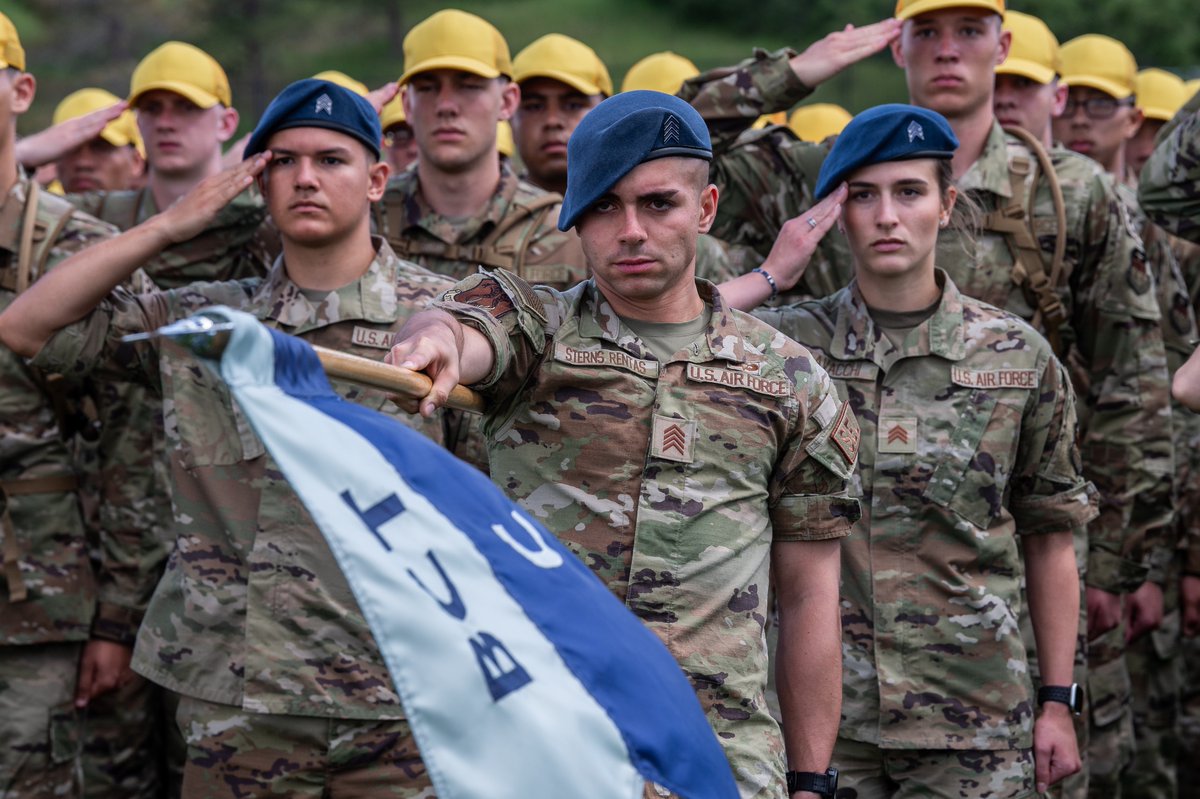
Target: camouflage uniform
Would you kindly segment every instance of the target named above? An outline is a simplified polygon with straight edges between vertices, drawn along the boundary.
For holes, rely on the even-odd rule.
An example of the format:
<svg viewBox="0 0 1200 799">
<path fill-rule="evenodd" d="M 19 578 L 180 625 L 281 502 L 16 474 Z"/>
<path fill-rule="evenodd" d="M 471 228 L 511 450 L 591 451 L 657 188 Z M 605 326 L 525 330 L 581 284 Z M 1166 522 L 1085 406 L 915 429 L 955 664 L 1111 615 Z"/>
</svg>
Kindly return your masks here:
<svg viewBox="0 0 1200 799">
<path fill-rule="evenodd" d="M 280 258 L 265 280 L 199 284 L 171 291 L 137 295 L 118 289 L 86 318 L 58 333 L 34 360 L 73 376 L 91 372 L 140 382 L 161 390 L 175 509 L 175 547 L 139 633 L 133 668 L 156 683 L 192 699 L 192 712 L 216 717 L 237 708 L 241 726 L 253 728 L 257 714 L 289 715 L 370 722 L 396 721 L 404 717 L 387 669 L 345 581 L 316 526 L 218 380 L 178 348 L 153 341 L 123 346 L 118 339 L 126 333 L 158 327 L 217 303 L 252 312 L 267 324 L 315 343 L 366 357 L 381 358 L 402 321 L 450 283 L 398 258 L 377 238 L 377 256 L 362 279 L 314 299 L 290 281 Z M 217 740 L 190 734 L 188 781 L 198 777 L 195 767 L 235 768 Z M 334 388 L 347 398 L 377 410 L 398 413 L 384 392 L 334 382 Z M 441 423 L 399 413 L 398 417 L 438 439 Z M 427 783 L 423 769 L 412 781 Z M 274 777 L 287 777 L 282 765 Z"/>
<path fill-rule="evenodd" d="M 492 403 L 484 420 L 494 480 L 553 532 L 665 643 L 688 675 L 732 765 L 743 797 L 784 797 L 783 741 L 764 703 L 767 662 L 763 636 L 772 544 L 828 539 L 845 535 L 859 510 L 845 494 L 858 432 L 852 415 L 832 391 L 827 377 L 800 347 L 744 314 L 727 309 L 710 283 L 697 284 L 713 315 L 706 332 L 664 364 L 627 328 L 590 280 L 565 292 L 530 287 L 510 273 L 499 271 L 460 282 L 438 305 L 486 334 L 496 354 L 495 368 L 478 387 Z"/>
<path fill-rule="evenodd" d="M 1141 540 L 1143 531 L 1167 529 L 1171 505 L 1134 504 L 1138 496 L 1163 496 L 1169 490 L 1171 441 L 1168 378 L 1153 277 L 1145 262 L 1142 246 L 1117 197 L 1112 179 L 1087 158 L 1057 148 L 1050 154 L 1066 204 L 1066 258 L 1060 279 L 1051 282 L 1066 315 L 1056 334 L 1078 396 L 1084 473 L 1101 492 L 1101 515 L 1088 526 L 1087 584 L 1113 593 L 1129 593 L 1144 581 L 1149 570 L 1147 552 L 1160 544 Z M 717 153 L 712 174 L 723 195 L 713 233 L 736 244 L 767 248 L 784 222 L 808 208 L 826 146 L 803 143 L 779 127 L 737 139 L 758 115 L 789 107 L 809 93 L 787 64 L 791 52 L 758 53 L 735 68 L 711 71 L 686 82 L 681 92 L 709 122 Z M 964 293 L 1031 321 L 1039 304 L 1015 279 L 1024 276 L 1006 236 L 986 230 L 973 237 L 950 227 L 939 236 L 937 262 Z M 1029 193 L 1036 158 L 1018 138 L 1005 134 L 998 124 L 993 127 L 980 157 L 958 181 L 958 188 L 978 204 L 984 214 L 995 214 Z M 1117 629 L 1089 643 L 1091 719 L 1094 727 L 1131 729 L 1128 703 L 1129 679 L 1124 660 L 1123 630 Z M 841 237 L 827 236 L 797 289 L 802 293 L 822 297 L 848 281 L 853 270 Z M 1048 277 L 1058 229 L 1047 180 L 1039 180 L 1029 214 Z M 1019 164 L 1027 173 L 1015 196 L 1012 175 Z M 1046 325 L 1039 330 L 1054 340 Z"/>
<path fill-rule="evenodd" d="M 1196 93 L 1159 134 L 1154 152 L 1143 168 L 1138 188 L 1138 196 L 1141 206 L 1152 221 L 1172 233 L 1188 241 L 1200 243 L 1200 93 Z"/>
<path fill-rule="evenodd" d="M 1175 799 L 1177 794 L 1176 765 L 1179 754 L 1178 743 L 1182 671 L 1179 587 L 1183 537 L 1197 523 L 1195 499 L 1195 474 L 1190 467 L 1194 445 L 1200 434 L 1200 417 L 1177 402 L 1172 401 L 1172 418 L 1178 462 L 1172 472 L 1175 479 L 1171 495 L 1162 499 L 1178 509 L 1174 520 L 1159 538 L 1159 545 L 1150 555 L 1151 570 L 1148 579 L 1163 587 L 1164 617 L 1161 626 L 1129 644 L 1127 655 L 1131 680 L 1135 752 L 1132 766 L 1121 776 L 1120 795 L 1142 799 Z M 1145 244 L 1148 261 L 1155 274 L 1169 369 L 1172 375 L 1189 356 L 1197 336 L 1196 320 L 1189 289 L 1178 264 L 1175 238 L 1150 222 L 1138 207 L 1135 188 L 1122 183 L 1117 190 Z"/>
<path fill-rule="evenodd" d="M 1091 486 L 1083 479 L 1075 439 L 1074 396 L 1066 373 L 1045 340 L 1020 319 L 960 293 L 942 272 L 943 295 L 934 315 L 909 332 L 898 349 L 878 330 L 855 283 L 823 300 L 755 314 L 810 349 L 845 393 L 862 426 L 863 443 L 855 486 L 866 512 L 842 548 L 843 699 L 839 746 L 851 761 L 857 748 L 843 741 L 873 744 L 902 796 L 918 795 L 931 784 L 904 785 L 905 780 L 934 779 L 940 796 L 1019 796 L 1032 788 L 1032 735 L 1035 696 L 1017 623 L 1022 614 L 1020 535 L 1072 532 L 1096 516 Z M 965 750 L 939 774 L 897 778 L 891 766 L 917 754 L 891 750 Z"/>
<path fill-rule="evenodd" d="M 166 783 L 173 794 L 181 777 L 183 744 L 172 719 L 177 697 L 164 694 L 157 686 L 139 677 L 131 684 L 90 704 L 83 760 L 88 799 L 134 799 L 159 795 L 159 769 L 166 768 Z M 145 280 L 138 290 L 179 288 L 195 282 L 232 280 L 264 276 L 280 249 L 279 238 L 258 191 L 252 189 L 238 196 L 222 210 L 203 233 L 186 242 L 169 247 L 143 265 Z M 160 567 L 165 561 L 165 548 L 174 543 L 169 531 L 171 513 L 163 441 L 160 403 L 141 386 L 131 386 L 127 390 L 133 397 L 126 426 L 140 433 L 116 442 L 102 471 L 116 471 L 125 497 L 112 497 L 100 506 L 100 512 L 122 515 L 122 508 L 139 508 L 141 518 L 121 520 L 127 523 L 148 525 L 166 531 L 158 546 L 145 549 L 145 555 Z M 83 210 L 126 231 L 159 213 L 152 191 L 148 189 L 70 194 L 66 199 Z M 143 446 L 144 431 L 152 438 L 152 446 Z"/>
<path fill-rule="evenodd" d="M 73 420 L 73 413 L 55 413 L 55 398 L 61 398 L 68 412 L 98 398 L 91 386 L 66 390 L 50 372 L 35 371 L 11 351 L 0 346 L 0 506 L 4 572 L 0 582 L 0 732 L 0 795 L 79 795 L 78 759 L 82 722 L 72 704 L 82 643 L 91 638 L 130 642 L 140 621 L 147 587 L 135 570 L 125 570 L 129 554 L 140 551 L 142 531 L 123 528 L 104 530 L 99 540 L 101 569 L 98 581 L 93 574 L 82 511 L 75 440 L 60 426 Z M 30 282 L 73 253 L 114 234 L 113 228 L 76 212 L 59 198 L 40 192 L 34 230 Z M 20 240 L 30 184 L 18 181 L 0 205 L 0 311 L 7 307 L 16 295 Z"/>
</svg>

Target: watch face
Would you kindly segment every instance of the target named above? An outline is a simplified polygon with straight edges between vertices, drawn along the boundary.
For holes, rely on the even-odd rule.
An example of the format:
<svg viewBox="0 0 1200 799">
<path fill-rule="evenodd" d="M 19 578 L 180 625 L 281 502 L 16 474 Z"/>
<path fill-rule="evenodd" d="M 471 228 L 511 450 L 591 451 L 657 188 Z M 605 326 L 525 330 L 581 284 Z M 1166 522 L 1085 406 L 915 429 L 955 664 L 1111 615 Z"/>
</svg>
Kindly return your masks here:
<svg viewBox="0 0 1200 799">
<path fill-rule="evenodd" d="M 1070 687 L 1070 699 L 1069 706 L 1072 712 L 1077 716 L 1082 714 L 1083 710 L 1083 690 L 1078 683 L 1073 683 Z"/>
</svg>

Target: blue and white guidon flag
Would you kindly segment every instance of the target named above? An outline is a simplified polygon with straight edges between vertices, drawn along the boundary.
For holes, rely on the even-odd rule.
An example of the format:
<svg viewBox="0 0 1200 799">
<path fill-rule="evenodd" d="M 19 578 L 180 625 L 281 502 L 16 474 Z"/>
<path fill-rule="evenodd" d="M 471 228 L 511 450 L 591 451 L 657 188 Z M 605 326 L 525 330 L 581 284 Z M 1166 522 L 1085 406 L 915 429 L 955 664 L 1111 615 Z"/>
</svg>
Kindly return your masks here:
<svg viewBox="0 0 1200 799">
<path fill-rule="evenodd" d="M 341 399 L 333 392 L 313 350 L 303 341 L 267 329 L 246 314 L 219 307 L 203 314 L 235 325 L 218 369 L 256 431 L 326 537 L 382 651 L 438 795 L 444 798 L 641 797 L 647 780 L 690 799 L 738 796 L 729 765 L 688 681 L 665 647 L 579 561 L 480 473 L 393 419 Z"/>
</svg>

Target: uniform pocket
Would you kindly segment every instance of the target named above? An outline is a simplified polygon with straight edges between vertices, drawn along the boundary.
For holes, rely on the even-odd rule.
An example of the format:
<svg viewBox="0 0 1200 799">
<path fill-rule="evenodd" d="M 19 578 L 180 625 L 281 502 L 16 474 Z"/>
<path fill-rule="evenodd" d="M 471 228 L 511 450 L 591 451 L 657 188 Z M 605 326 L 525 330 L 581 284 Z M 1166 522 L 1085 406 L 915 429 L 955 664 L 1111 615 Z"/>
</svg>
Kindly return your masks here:
<svg viewBox="0 0 1200 799">
<path fill-rule="evenodd" d="M 1132 687 L 1125 659 L 1120 656 L 1094 667 L 1090 665 L 1087 679 L 1088 699 L 1092 720 L 1096 727 L 1105 727 L 1120 720 L 1126 713 L 1131 701 Z M 1093 653 L 1108 651 L 1118 652 L 1124 649 L 1124 625 L 1119 625 L 1088 644 Z"/>
</svg>

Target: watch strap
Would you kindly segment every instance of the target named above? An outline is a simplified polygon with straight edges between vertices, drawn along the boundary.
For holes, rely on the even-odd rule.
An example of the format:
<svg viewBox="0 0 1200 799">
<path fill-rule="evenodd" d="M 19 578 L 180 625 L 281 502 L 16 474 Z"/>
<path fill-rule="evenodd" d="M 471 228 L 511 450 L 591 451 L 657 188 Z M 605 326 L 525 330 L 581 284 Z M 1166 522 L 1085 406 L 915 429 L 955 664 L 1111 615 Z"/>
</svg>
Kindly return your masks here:
<svg viewBox="0 0 1200 799">
<path fill-rule="evenodd" d="M 1039 706 L 1047 702 L 1057 702 L 1067 705 L 1076 715 L 1082 711 L 1082 703 L 1078 685 L 1069 686 L 1041 686 L 1037 692 L 1037 700 Z"/>
<path fill-rule="evenodd" d="M 831 767 L 825 773 L 788 771 L 786 775 L 788 796 L 797 791 L 810 791 L 832 799 L 836 790 L 838 773 L 837 769 Z"/>
</svg>

